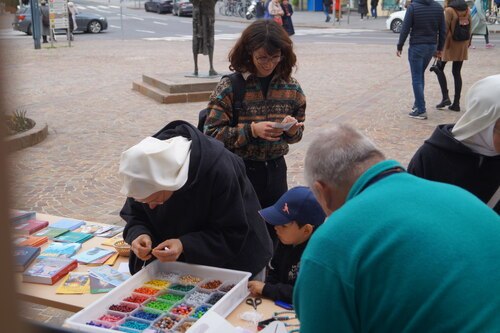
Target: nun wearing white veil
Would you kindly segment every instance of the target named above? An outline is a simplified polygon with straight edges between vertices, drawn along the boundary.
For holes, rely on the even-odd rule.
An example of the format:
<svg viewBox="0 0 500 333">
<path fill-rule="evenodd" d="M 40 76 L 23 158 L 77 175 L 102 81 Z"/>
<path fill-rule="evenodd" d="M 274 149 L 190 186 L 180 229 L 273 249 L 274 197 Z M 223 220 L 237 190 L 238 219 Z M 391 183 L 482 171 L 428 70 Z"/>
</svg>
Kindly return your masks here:
<svg viewBox="0 0 500 333">
<path fill-rule="evenodd" d="M 431 180 L 452 184 L 463 188 L 474 194 L 500 215 L 500 75 L 493 75 L 476 82 L 469 90 L 466 97 L 466 111 L 456 124 L 449 124 L 439 125 L 431 136 L 418 150 L 413 157 L 408 167 L 408 172 L 420 177 Z"/>
</svg>

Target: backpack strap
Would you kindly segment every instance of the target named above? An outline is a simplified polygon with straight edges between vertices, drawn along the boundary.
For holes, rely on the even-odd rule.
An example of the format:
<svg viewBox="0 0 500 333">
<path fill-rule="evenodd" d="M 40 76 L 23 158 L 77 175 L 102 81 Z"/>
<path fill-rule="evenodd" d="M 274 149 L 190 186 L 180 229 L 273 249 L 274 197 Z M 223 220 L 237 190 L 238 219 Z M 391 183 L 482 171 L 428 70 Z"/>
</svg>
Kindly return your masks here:
<svg viewBox="0 0 500 333">
<path fill-rule="evenodd" d="M 241 73 L 236 72 L 228 75 L 224 75 L 223 77 L 227 77 L 230 79 L 233 93 L 233 104 L 232 106 L 233 110 L 233 114 L 230 126 L 234 127 L 237 126 L 240 112 L 243 108 L 243 103 L 246 82 Z"/>
</svg>

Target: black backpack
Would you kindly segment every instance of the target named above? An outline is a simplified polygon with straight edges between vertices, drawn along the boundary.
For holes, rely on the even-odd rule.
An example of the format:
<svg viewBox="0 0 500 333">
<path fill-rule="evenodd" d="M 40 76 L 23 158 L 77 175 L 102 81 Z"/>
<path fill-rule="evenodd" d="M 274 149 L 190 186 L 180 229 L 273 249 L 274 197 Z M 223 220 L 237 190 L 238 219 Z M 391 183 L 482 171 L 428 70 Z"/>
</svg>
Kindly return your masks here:
<svg viewBox="0 0 500 333">
<path fill-rule="evenodd" d="M 245 90 L 245 80 L 240 73 L 236 72 L 228 75 L 225 75 L 221 78 L 227 77 L 230 79 L 233 91 L 233 103 L 232 107 L 233 111 L 233 116 L 231 121 L 230 126 L 233 127 L 237 126 L 238 122 L 239 113 L 242 108 L 242 103 Z M 206 108 L 199 112 L 199 118 L 197 127 L 202 133 L 204 130 L 204 125 L 208 116 L 210 109 Z"/>
<path fill-rule="evenodd" d="M 458 17 L 456 23 L 455 28 L 452 35 L 453 40 L 458 41 L 468 41 L 470 38 L 470 33 L 471 27 L 469 19 L 468 18 L 469 10 L 467 7 L 467 10 L 465 14 L 465 16 L 460 16 L 456 9 L 454 9 Z"/>
</svg>

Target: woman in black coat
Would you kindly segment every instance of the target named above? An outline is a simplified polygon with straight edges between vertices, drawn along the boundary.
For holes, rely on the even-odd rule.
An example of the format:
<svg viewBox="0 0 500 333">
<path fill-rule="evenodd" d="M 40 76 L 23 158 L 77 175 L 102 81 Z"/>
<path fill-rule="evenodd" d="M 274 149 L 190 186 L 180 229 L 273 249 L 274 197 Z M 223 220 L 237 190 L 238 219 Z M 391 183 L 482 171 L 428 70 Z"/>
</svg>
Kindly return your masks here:
<svg viewBox="0 0 500 333">
<path fill-rule="evenodd" d="M 287 32 L 289 36 L 294 35 L 294 28 L 292 20 L 293 10 L 292 6 L 291 5 L 288 1 L 289 0 L 283 0 L 281 7 L 283 8 L 284 14 L 282 17 L 283 23 L 283 27 Z"/>
<path fill-rule="evenodd" d="M 368 13 L 368 11 L 367 0 L 358 0 L 358 13 L 362 14 L 361 15 L 361 20 L 365 19 L 364 18 Z"/>
</svg>

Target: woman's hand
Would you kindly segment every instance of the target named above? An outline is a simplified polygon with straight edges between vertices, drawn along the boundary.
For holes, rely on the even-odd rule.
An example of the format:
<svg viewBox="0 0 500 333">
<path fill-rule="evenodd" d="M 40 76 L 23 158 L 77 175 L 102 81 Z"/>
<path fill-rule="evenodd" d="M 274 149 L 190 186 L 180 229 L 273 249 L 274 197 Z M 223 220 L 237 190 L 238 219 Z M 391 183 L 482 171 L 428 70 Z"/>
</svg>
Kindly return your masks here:
<svg viewBox="0 0 500 333">
<path fill-rule="evenodd" d="M 281 136 L 283 133 L 283 129 L 279 129 L 272 126 L 276 123 L 268 121 L 264 121 L 262 122 L 255 123 L 257 122 L 255 122 L 251 124 L 252 132 L 253 137 L 258 137 L 268 141 L 279 141 Z"/>
<path fill-rule="evenodd" d="M 248 284 L 248 288 L 250 292 L 253 296 L 260 296 L 262 295 L 263 287 L 266 284 L 260 281 L 249 281 Z"/>
<path fill-rule="evenodd" d="M 172 262 L 177 260 L 183 251 L 183 247 L 182 242 L 178 239 L 168 239 L 160 244 L 152 250 L 152 254 L 161 262 Z"/>
<path fill-rule="evenodd" d="M 142 234 L 132 241 L 131 248 L 135 255 L 140 259 L 144 261 L 149 260 L 152 256 L 151 257 L 151 252 L 152 242 L 150 236 L 146 234 Z"/>
<path fill-rule="evenodd" d="M 283 119 L 282 123 L 288 123 L 292 122 L 296 123 L 285 133 L 289 136 L 293 136 L 298 132 L 299 128 L 303 127 L 304 124 L 303 123 L 299 123 L 296 118 L 288 115 Z"/>
</svg>

